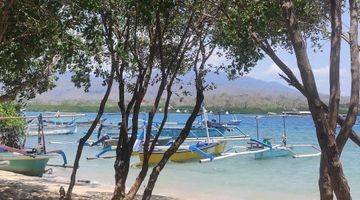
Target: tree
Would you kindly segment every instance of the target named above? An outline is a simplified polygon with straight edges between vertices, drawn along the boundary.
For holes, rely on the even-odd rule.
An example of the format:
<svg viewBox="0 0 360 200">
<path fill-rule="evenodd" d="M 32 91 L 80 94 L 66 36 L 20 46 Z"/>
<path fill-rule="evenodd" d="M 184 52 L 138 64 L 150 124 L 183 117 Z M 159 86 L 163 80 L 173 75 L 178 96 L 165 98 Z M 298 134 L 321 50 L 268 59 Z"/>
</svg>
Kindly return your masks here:
<svg viewBox="0 0 360 200">
<path fill-rule="evenodd" d="M 4 104 L 0 104 L 0 116 L 3 117 L 14 117 L 16 118 L 10 119 L 6 119 L 0 120 L 0 144 L 16 148 L 20 148 L 22 145 L 19 139 L 26 134 L 24 133 L 25 127 L 25 120 L 20 118 L 19 113 L 20 106 L 19 108 L 19 106 L 12 103 L 2 103 Z"/>
<path fill-rule="evenodd" d="M 149 85 L 160 82 L 153 109 L 149 114 L 147 131 L 144 148 L 148 149 L 152 121 L 165 87 L 167 87 L 168 94 L 172 94 L 171 87 L 178 74 L 188 71 L 186 56 L 192 44 L 189 32 L 192 15 L 195 11 L 191 7 L 191 2 L 176 3 L 169 1 L 161 1 L 150 4 L 146 2 L 126 1 L 103 2 L 93 1 L 72 1 L 64 10 L 72 16 L 70 23 L 75 24 L 72 28 L 75 37 L 80 38 L 75 49 L 85 58 L 72 60 L 67 64 L 73 71 L 78 72 L 76 76 L 79 86 L 85 82 L 85 86 L 89 86 L 87 82 L 89 71 L 103 70 L 101 74 L 106 72 L 103 66 L 109 63 L 114 71 L 114 79 L 118 83 L 119 95 L 118 103 L 121 114 L 121 124 L 114 168 L 116 185 L 113 199 L 123 198 L 125 194 L 125 185 L 129 168 L 132 151 L 138 130 L 138 122 L 140 107 Z M 66 198 L 71 199 L 71 194 L 75 181 L 78 164 L 84 142 L 90 137 L 94 123 L 86 135 L 80 140 L 70 184 Z M 136 184 L 126 197 L 133 198 L 138 188 Z M 132 135 L 128 137 L 128 127 L 131 122 Z M 168 108 L 171 95 L 168 95 L 166 106 Z M 148 170 L 144 167 L 140 176 Z M 93 59 L 97 62 L 93 63 L 86 62 Z M 185 20 L 180 19 L 185 16 L 190 17 Z M 98 116 L 102 114 L 100 106 Z M 101 105 L 106 102 L 105 96 Z M 78 68 L 82 64 L 86 66 L 82 68 Z M 108 84 L 108 90 L 112 87 Z M 130 98 L 126 98 L 126 93 Z M 130 123 L 130 113 L 132 118 Z"/>
<path fill-rule="evenodd" d="M 62 4 L 58 1 L 50 3 L 43 1 L 20 1 L 8 0 L 0 2 L 0 81 L 1 85 L 0 98 L 0 102 L 6 102 L 18 98 L 18 100 L 34 98 L 36 94 L 44 92 L 54 87 L 55 74 L 60 66 L 57 66 L 59 60 L 63 58 L 64 48 L 63 42 L 67 39 L 66 25 L 62 23 Z"/>
<path fill-rule="evenodd" d="M 283 71 L 285 75 L 281 75 L 288 83 L 296 88 L 307 98 L 309 106 L 316 128 L 318 141 L 323 153 L 321 161 L 319 184 L 321 199 L 332 199 L 333 189 L 338 199 L 351 199 L 348 185 L 343 173 L 340 158 L 342 149 L 349 137 L 359 145 L 359 137 L 352 131 L 352 127 L 356 118 L 356 113 L 358 102 L 358 74 L 359 62 L 357 40 L 357 6 L 356 1 L 350 1 L 350 15 L 351 23 L 350 33 L 352 85 L 351 96 L 348 113 L 345 119 L 338 116 L 338 104 L 340 95 L 339 86 L 339 71 L 341 26 L 341 11 L 342 1 L 330 1 L 330 8 L 329 10 L 327 2 L 287 1 L 280 3 L 276 1 L 259 2 L 235 1 L 237 6 L 234 10 L 227 8 L 224 12 L 227 17 L 227 21 L 230 25 L 228 31 L 225 35 L 235 34 L 234 42 L 228 39 L 224 41 L 220 40 L 225 47 L 235 48 L 235 55 L 244 44 L 251 46 L 251 50 L 261 58 L 261 50 L 267 54 L 278 66 Z M 326 15 L 329 11 L 331 26 L 330 89 L 331 87 L 330 95 L 329 106 L 322 102 L 319 97 L 311 67 L 307 55 L 305 38 L 309 38 L 316 42 L 318 37 L 312 37 L 323 32 L 324 22 L 328 19 Z M 296 56 L 302 79 L 302 84 L 296 77 L 289 67 L 278 57 L 272 47 L 281 46 L 287 49 L 293 50 Z M 342 128 L 335 139 L 335 130 L 336 122 L 340 124 Z M 243 56 L 244 52 L 240 52 L 239 56 Z M 246 17 L 241 19 L 239 16 Z"/>
<path fill-rule="evenodd" d="M 118 105 L 121 116 L 121 122 L 114 166 L 115 174 L 115 191 L 112 199 L 133 199 L 147 174 L 148 168 L 148 160 L 166 122 L 170 101 L 173 93 L 172 88 L 180 75 L 193 70 L 196 77 L 195 85 L 196 91 L 196 101 L 193 111 L 175 143 L 166 152 L 162 161 L 153 170 L 143 199 L 150 198 L 158 176 L 169 158 L 185 140 L 200 109 L 204 98 L 203 91 L 210 88 L 212 84 L 205 84 L 205 75 L 212 66 L 207 66 L 207 61 L 214 51 L 215 47 L 212 35 L 217 18 L 215 13 L 220 14 L 219 9 L 211 6 L 204 1 L 183 1 L 179 2 L 167 1 L 140 2 L 136 1 L 117 1 L 103 2 L 88 0 L 90 1 L 73 1 L 68 3 L 64 10 L 71 18 L 69 23 L 73 24 L 72 30 L 76 39 L 75 55 L 80 54 L 82 59 L 69 57 L 67 66 L 77 73 L 75 77 L 80 87 L 85 81 L 85 86 L 90 86 L 87 82 L 89 73 L 95 71 L 102 71 L 98 74 L 108 74 L 105 66 L 110 64 L 112 75 L 118 86 L 119 96 Z M 139 117 L 141 105 L 150 85 L 157 86 L 157 92 L 151 111 L 148 113 L 144 146 L 144 161 L 138 176 L 128 193 L 124 193 L 130 165 L 130 159 L 139 128 Z M 159 130 L 151 144 L 150 135 L 152 131 L 153 120 L 165 90 L 166 90 L 165 107 L 165 113 Z M 95 122 L 84 137 L 80 140 L 70 184 L 66 197 L 70 200 L 83 145 L 95 127 Z M 96 120 L 102 113 L 102 108 L 106 101 L 106 95 L 102 101 Z M 92 59 L 96 62 L 87 62 Z M 108 92 L 111 87 L 108 83 Z"/>
</svg>

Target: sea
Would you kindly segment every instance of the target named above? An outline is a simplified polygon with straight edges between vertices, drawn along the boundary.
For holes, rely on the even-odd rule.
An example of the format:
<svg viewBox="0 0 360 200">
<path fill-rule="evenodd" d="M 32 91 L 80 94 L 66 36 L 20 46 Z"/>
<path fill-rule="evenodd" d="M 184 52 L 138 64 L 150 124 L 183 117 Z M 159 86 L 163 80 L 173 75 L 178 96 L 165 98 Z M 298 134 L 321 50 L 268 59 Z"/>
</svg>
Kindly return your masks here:
<svg viewBox="0 0 360 200">
<path fill-rule="evenodd" d="M 159 177 L 154 193 L 181 199 L 238 200 L 311 200 L 319 199 L 318 180 L 320 157 L 297 158 L 287 157 L 282 157 L 267 159 L 254 159 L 254 155 L 244 155 L 206 163 L 200 163 L 196 161 L 180 163 L 168 162 Z M 243 132 L 253 137 L 257 136 L 257 130 L 260 137 L 272 138 L 273 143 L 280 143 L 284 129 L 283 116 L 266 116 L 258 117 L 258 130 L 255 115 L 241 114 L 229 114 L 221 116 L 221 121 L 225 122 L 235 118 L 241 120 L 239 127 Z M 107 159 L 87 160 L 86 157 L 93 157 L 102 150 L 101 146 L 90 147 L 86 146 L 83 151 L 77 178 L 83 180 L 89 180 L 92 184 L 114 185 L 114 159 Z M 314 125 L 311 116 L 286 116 L 285 124 L 288 144 L 313 144 L 318 146 Z M 360 199 L 360 148 L 349 139 L 342 154 L 341 159 L 346 177 L 350 186 L 353 199 Z M 78 127 L 77 133 L 70 135 L 60 135 L 46 136 L 46 146 L 48 150 L 62 149 L 66 153 L 70 166 L 73 163 L 77 148 L 77 142 L 87 131 L 88 127 Z M 171 113 L 168 118 L 169 122 L 185 123 L 190 114 Z M 69 180 L 71 169 L 52 167 L 53 175 Z M 131 167 L 127 183 L 130 187 L 140 170 L 139 168 Z M 109 123 L 119 123 L 120 115 L 107 113 L 103 117 Z M 33 147 L 37 142 L 37 137 L 28 137 L 26 146 Z M 95 113 L 84 113 L 85 117 L 78 121 L 95 119 Z M 245 141 L 228 142 L 228 147 L 236 145 L 246 145 Z M 155 122 L 160 122 L 164 114 L 158 113 L 155 118 Z M 62 159 L 56 158 L 48 162 L 54 164 L 60 164 Z M 131 161 L 132 165 L 139 162 L 138 157 L 133 157 Z M 209 115 L 209 119 L 219 120 L 217 115 Z M 360 125 L 355 125 L 354 130 L 360 133 Z M 96 140 L 96 133 L 94 133 L 90 140 Z M 139 192 L 140 194 L 144 189 L 144 183 Z M 27 113 L 27 115 L 35 115 L 39 113 Z M 114 155 L 113 151 L 106 155 Z M 307 152 L 312 150 L 303 149 Z M 199 116 L 197 120 L 202 120 Z"/>
</svg>

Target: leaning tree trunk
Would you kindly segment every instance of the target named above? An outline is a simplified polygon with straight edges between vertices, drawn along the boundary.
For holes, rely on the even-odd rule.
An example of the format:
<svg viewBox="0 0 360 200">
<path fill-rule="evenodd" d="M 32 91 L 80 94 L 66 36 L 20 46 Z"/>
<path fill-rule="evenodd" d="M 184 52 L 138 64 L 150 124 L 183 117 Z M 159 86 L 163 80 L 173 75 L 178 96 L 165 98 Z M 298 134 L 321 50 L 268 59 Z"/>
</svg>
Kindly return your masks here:
<svg viewBox="0 0 360 200">
<path fill-rule="evenodd" d="M 204 99 L 203 91 L 201 90 L 202 91 L 197 91 L 196 102 L 196 103 L 192 112 L 186 123 L 179 136 L 175 141 L 173 145 L 165 152 L 163 157 L 159 163 L 154 167 L 148 181 L 147 186 L 144 192 L 143 196 L 143 200 L 150 200 L 155 184 L 161 171 L 164 167 L 169 159 L 178 149 L 183 142 L 184 142 L 188 135 L 192 127 L 192 125 L 196 118 L 198 113 L 201 109 L 201 105 Z"/>
<path fill-rule="evenodd" d="M 72 191 L 75 185 L 77 169 L 79 168 L 79 162 L 82 154 L 83 148 L 86 142 L 90 137 L 95 129 L 101 118 L 103 114 L 105 107 L 107 101 L 110 94 L 113 82 L 115 71 L 113 67 L 108 81 L 108 83 L 107 88 L 104 96 L 102 100 L 101 101 L 97 115 L 91 126 L 85 135 L 85 136 L 80 139 L 74 163 L 74 167 L 71 176 L 70 184 L 69 185 L 66 196 L 66 199 L 70 200 L 71 198 Z"/>
<path fill-rule="evenodd" d="M 333 198 L 333 191 L 331 183 L 331 179 L 329 175 L 328 168 L 326 163 L 326 159 L 323 157 L 326 155 L 322 154 L 321 157 L 319 173 L 319 180 L 318 184 L 320 193 L 320 200 L 332 200 Z"/>
<path fill-rule="evenodd" d="M 124 199 L 126 193 L 125 192 L 126 182 L 128 175 L 130 163 L 131 155 L 131 148 L 129 147 L 128 140 L 128 131 L 127 126 L 128 116 L 123 115 L 122 121 L 120 129 L 120 135 L 116 151 L 116 159 L 114 164 L 115 174 L 115 187 L 113 195 L 112 200 L 115 200 Z M 136 110 L 136 105 L 135 108 Z"/>
<path fill-rule="evenodd" d="M 306 44 L 298 28 L 299 28 L 295 14 L 294 6 L 291 0 L 286 0 L 283 5 L 285 20 L 287 24 L 287 27 L 292 44 L 297 60 L 298 67 L 301 75 L 305 90 L 308 94 L 307 99 L 316 129 L 318 141 L 323 154 L 325 154 L 326 161 L 331 179 L 332 187 L 337 198 L 343 200 L 351 200 L 350 189 L 346 179 L 344 175 L 342 165 L 340 159 L 340 154 L 336 145 L 335 132 L 329 125 L 327 118 L 326 119 L 327 110 L 322 107 L 320 98 L 316 86 L 315 80 L 307 54 L 306 48 Z"/>
</svg>

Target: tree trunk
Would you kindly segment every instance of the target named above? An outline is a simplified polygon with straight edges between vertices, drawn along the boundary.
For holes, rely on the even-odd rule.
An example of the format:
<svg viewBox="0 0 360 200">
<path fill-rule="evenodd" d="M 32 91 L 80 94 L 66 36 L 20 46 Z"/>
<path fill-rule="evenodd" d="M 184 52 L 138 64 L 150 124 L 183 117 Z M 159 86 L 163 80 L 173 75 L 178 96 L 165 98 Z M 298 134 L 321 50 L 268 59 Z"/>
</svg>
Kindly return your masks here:
<svg viewBox="0 0 360 200">
<path fill-rule="evenodd" d="M 120 150 L 120 154 L 118 155 L 119 159 L 116 159 L 114 166 L 115 172 L 115 187 L 113 197 L 110 199 L 114 200 L 117 200 L 124 199 L 126 194 L 125 192 L 126 182 L 129 172 L 131 153 L 126 143 Z M 116 147 L 119 148 L 119 147 L 120 146 Z M 120 143 L 120 138 L 119 141 Z"/>
<path fill-rule="evenodd" d="M 310 106 L 310 111 L 311 110 L 316 128 L 318 140 L 323 154 L 322 159 L 327 166 L 331 181 L 332 187 L 336 195 L 337 199 L 346 200 L 351 200 L 350 189 L 344 174 L 342 166 L 340 159 L 340 155 L 336 145 L 335 133 L 332 130 L 327 123 L 326 116 L 322 110 Z M 319 169 L 321 170 L 327 169 L 323 167 Z M 318 187 L 325 188 L 326 186 L 320 186 Z M 324 183 L 321 179 L 319 182 Z M 324 174 L 327 172 L 322 172 L 320 173 Z M 324 178 L 323 176 L 319 178 Z"/>
<path fill-rule="evenodd" d="M 337 117 L 339 112 L 340 92 L 340 82 L 339 78 L 340 74 L 339 72 L 341 43 L 342 26 L 341 19 L 341 12 L 342 0 L 330 0 L 331 32 L 331 42 L 329 75 L 330 75 L 329 81 L 330 85 L 329 111 L 328 115 L 329 125 L 335 132 L 337 121 Z"/>
<path fill-rule="evenodd" d="M 188 135 L 192 127 L 192 125 L 196 118 L 198 113 L 201 109 L 201 105 L 204 99 L 203 91 L 200 88 L 200 92 L 199 89 L 197 92 L 196 103 L 192 112 L 185 125 L 180 134 L 172 146 L 165 152 L 163 157 L 159 163 L 154 167 L 148 181 L 147 186 L 144 192 L 142 200 L 150 200 L 155 184 L 160 173 L 169 159 L 178 149 L 183 142 L 184 142 Z"/>
<path fill-rule="evenodd" d="M 320 98 L 317 90 L 315 81 L 311 66 L 307 55 L 306 44 L 298 28 L 297 20 L 295 15 L 295 11 L 291 0 L 286 0 L 283 5 L 284 13 L 289 34 L 297 60 L 298 67 L 301 75 L 305 90 L 308 94 L 307 99 L 316 129 L 318 141 L 325 159 L 329 172 L 333 189 L 337 198 L 343 200 L 351 200 L 350 190 L 346 178 L 345 178 L 340 160 L 340 155 L 336 143 L 334 130 L 329 125 L 329 123 L 326 117 L 327 110 L 322 107 Z"/>
<path fill-rule="evenodd" d="M 162 95 L 165 88 L 167 79 L 167 74 L 166 76 L 165 71 L 163 68 L 162 73 L 162 77 L 161 81 L 155 101 L 153 107 L 149 113 L 148 120 L 146 128 L 146 132 L 144 145 L 143 149 L 144 153 L 144 159 L 143 161 L 141 170 L 134 183 L 130 189 L 126 196 L 127 199 L 134 199 L 134 198 L 140 187 L 147 174 L 148 170 L 148 161 L 150 156 L 149 151 L 150 135 L 151 135 L 153 120 L 157 110 Z"/>
<path fill-rule="evenodd" d="M 101 101 L 97 115 L 91 126 L 84 137 L 81 138 L 79 142 L 77 151 L 74 163 L 74 167 L 71 176 L 70 184 L 69 185 L 66 196 L 66 199 L 70 200 L 71 198 L 72 191 L 74 187 L 76 180 L 76 176 L 77 170 L 79 167 L 79 163 L 82 153 L 82 151 L 86 141 L 89 139 L 100 120 L 103 114 L 105 107 L 107 101 L 110 94 L 113 82 L 115 70 L 113 66 L 112 69 L 108 82 L 107 88 L 103 98 Z"/>
<path fill-rule="evenodd" d="M 320 194 L 320 199 L 323 200 L 332 200 L 333 198 L 333 191 L 331 183 L 331 180 L 329 175 L 328 170 L 324 156 L 324 154 L 322 154 L 321 157 L 319 173 L 319 182 L 318 182 Z"/>
</svg>

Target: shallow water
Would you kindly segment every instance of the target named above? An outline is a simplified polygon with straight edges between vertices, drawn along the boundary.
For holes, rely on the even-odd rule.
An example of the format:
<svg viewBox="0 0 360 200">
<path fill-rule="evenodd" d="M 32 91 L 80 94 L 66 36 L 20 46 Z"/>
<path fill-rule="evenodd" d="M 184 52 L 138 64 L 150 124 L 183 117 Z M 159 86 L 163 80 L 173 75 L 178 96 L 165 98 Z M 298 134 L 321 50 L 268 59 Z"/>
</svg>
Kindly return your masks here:
<svg viewBox="0 0 360 200">
<path fill-rule="evenodd" d="M 252 154 L 247 156 L 231 158 L 213 162 L 201 164 L 197 162 L 177 163 L 168 163 L 161 173 L 154 192 L 184 199 L 224 199 L 265 200 L 283 199 L 302 200 L 319 199 L 317 186 L 319 162 L 320 157 L 294 159 L 290 157 L 284 157 L 271 159 L 255 160 Z M 83 153 L 78 174 L 78 179 L 85 179 L 108 185 L 112 185 L 114 181 L 113 159 L 92 160 L 88 161 L 85 157 L 92 157 L 100 151 L 101 147 L 85 147 Z M 289 144 L 302 144 L 306 143 L 317 144 L 314 126 L 311 117 L 286 117 L 286 128 Z M 351 188 L 353 199 L 360 199 L 360 191 L 355 189 L 360 188 L 359 158 L 360 150 L 353 142 L 349 141 L 343 153 L 342 157 L 345 173 Z M 79 128 L 78 133 L 73 135 L 51 136 L 46 137 L 47 142 L 51 141 L 64 142 L 64 144 L 47 144 L 47 149 L 62 149 L 66 152 L 70 165 L 73 161 L 77 146 L 76 142 L 85 132 L 87 128 Z M 283 129 L 283 122 L 282 117 L 266 117 L 259 120 L 259 130 L 260 136 L 272 137 L 275 143 L 280 142 Z M 240 129 L 254 137 L 256 136 L 256 122 L 253 115 L 236 115 L 241 121 Z M 185 122 L 188 114 L 170 114 L 169 121 Z M 59 176 L 69 176 L 72 170 L 68 169 L 55 168 L 55 173 Z M 131 168 L 128 183 L 130 185 L 140 170 L 136 168 Z M 119 116 L 113 115 L 104 116 L 114 122 L 118 121 Z M 37 137 L 28 138 L 29 147 L 35 143 Z M 224 115 L 221 119 L 225 121 L 231 119 L 232 115 Z M 162 114 L 156 115 L 156 122 L 161 120 Z M 93 118 L 95 114 L 87 114 L 87 118 Z M 138 162 L 138 158 L 133 158 L 132 163 Z M 60 163 L 60 160 L 54 160 L 50 163 Z M 355 126 L 356 131 L 360 132 L 359 127 Z M 218 117 L 209 115 L 210 119 Z"/>
</svg>

